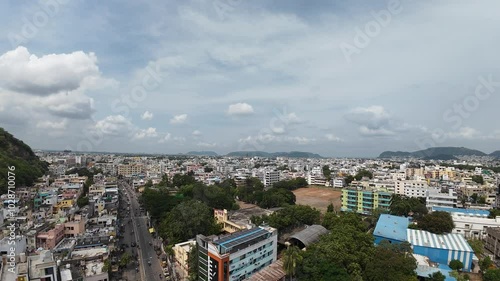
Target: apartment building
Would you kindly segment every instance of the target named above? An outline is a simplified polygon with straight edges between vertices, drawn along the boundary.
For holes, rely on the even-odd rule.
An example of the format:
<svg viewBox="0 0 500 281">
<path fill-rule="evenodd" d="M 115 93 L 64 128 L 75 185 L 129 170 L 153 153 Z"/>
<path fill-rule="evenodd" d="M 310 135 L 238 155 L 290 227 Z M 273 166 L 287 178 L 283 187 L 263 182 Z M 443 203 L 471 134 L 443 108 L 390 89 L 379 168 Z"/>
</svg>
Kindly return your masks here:
<svg viewBox="0 0 500 281">
<path fill-rule="evenodd" d="M 457 194 L 453 189 L 449 189 L 448 193 L 442 193 L 437 190 L 428 190 L 426 196 L 426 205 L 429 210 L 431 210 L 433 206 L 434 207 L 441 207 L 456 208 L 458 199 Z"/>
<path fill-rule="evenodd" d="M 65 228 L 63 224 L 58 224 L 51 229 L 47 231 L 41 232 L 38 234 L 36 240 L 36 244 L 38 248 L 42 248 L 48 250 L 53 249 L 64 237 Z"/>
<path fill-rule="evenodd" d="M 494 228 L 488 228 L 486 231 L 486 236 L 485 243 L 484 247 L 490 252 L 493 253 L 496 258 L 500 258 L 500 227 L 496 227 Z"/>
<path fill-rule="evenodd" d="M 189 266 L 188 261 L 188 257 L 191 250 L 191 249 L 196 247 L 196 241 L 194 240 L 190 240 L 188 241 L 176 244 L 174 246 L 172 249 L 174 252 L 175 261 L 177 262 L 176 267 L 177 265 L 177 270 L 175 270 L 179 273 L 181 280 L 187 279 L 188 277 Z"/>
<path fill-rule="evenodd" d="M 273 185 L 275 183 L 279 181 L 280 181 L 280 172 L 278 171 L 266 171 L 264 174 L 263 183 L 265 187 L 269 187 Z"/>
<path fill-rule="evenodd" d="M 277 230 L 273 228 L 260 226 L 255 228 L 245 230 L 221 237 L 215 236 L 206 237 L 202 235 L 197 235 L 198 254 L 199 258 L 198 267 L 199 281 L 242 281 L 276 261 L 277 257 Z"/>
<path fill-rule="evenodd" d="M 371 214 L 374 210 L 378 208 L 383 209 L 389 209 L 391 201 L 392 194 L 386 190 L 371 190 L 356 188 L 347 188 L 342 190 L 342 194 L 341 199 L 342 204 L 341 211 L 352 211 L 364 214 Z"/>
<path fill-rule="evenodd" d="M 409 180 L 396 180 L 394 183 L 395 193 L 400 195 L 404 195 L 410 197 L 424 197 L 426 196 L 426 192 L 429 188 L 429 184 L 425 181 Z"/>
<path fill-rule="evenodd" d="M 121 164 L 119 165 L 118 166 L 118 175 L 127 176 L 127 177 L 143 173 L 144 169 L 144 168 L 143 164 Z"/>
</svg>

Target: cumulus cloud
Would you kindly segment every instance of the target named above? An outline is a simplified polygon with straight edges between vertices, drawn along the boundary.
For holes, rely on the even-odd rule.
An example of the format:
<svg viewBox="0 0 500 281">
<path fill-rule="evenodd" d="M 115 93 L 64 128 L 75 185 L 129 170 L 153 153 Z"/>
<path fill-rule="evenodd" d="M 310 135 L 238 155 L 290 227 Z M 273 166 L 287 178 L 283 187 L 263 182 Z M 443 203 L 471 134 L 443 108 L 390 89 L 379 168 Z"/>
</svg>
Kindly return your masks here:
<svg viewBox="0 0 500 281">
<path fill-rule="evenodd" d="M 126 118 L 122 115 L 110 115 L 101 120 L 97 121 L 94 126 L 94 130 L 108 136 L 125 136 L 129 134 L 133 130 L 133 126 L 131 122 Z"/>
<path fill-rule="evenodd" d="M 192 133 L 193 136 L 200 136 L 203 134 L 198 130 L 194 130 Z"/>
<path fill-rule="evenodd" d="M 244 138 L 239 139 L 239 144 L 254 144 L 259 143 L 263 144 L 272 143 L 287 143 L 298 144 L 302 145 L 314 143 L 317 140 L 314 138 L 310 138 L 302 136 L 282 136 L 271 134 L 260 134 L 255 136 L 248 136 Z"/>
<path fill-rule="evenodd" d="M 97 65 L 97 58 L 94 53 L 86 53 L 79 51 L 67 54 L 50 54 L 39 57 L 29 52 L 27 48 L 21 46 L 13 50 L 7 52 L 0 56 L 0 86 L 13 91 L 38 96 L 44 96 L 65 91 L 72 91 L 78 89 L 82 84 L 85 79 L 90 79 L 100 75 Z"/>
<path fill-rule="evenodd" d="M 171 139 L 172 138 L 170 133 L 166 133 L 165 136 L 158 141 L 160 143 L 164 143 L 170 141 Z"/>
<path fill-rule="evenodd" d="M 158 134 L 156 130 L 156 128 L 150 127 L 146 129 L 142 129 L 138 131 L 134 134 L 134 139 L 135 139 L 154 138 L 158 136 Z"/>
<path fill-rule="evenodd" d="M 328 141 L 339 142 L 343 141 L 342 140 L 342 139 L 333 134 L 329 133 L 330 134 L 326 134 L 325 137 Z"/>
<path fill-rule="evenodd" d="M 181 124 L 186 122 L 187 120 L 188 115 L 186 114 L 180 114 L 182 115 L 178 115 L 174 116 L 171 120 L 170 118 L 170 123 L 173 124 Z"/>
<path fill-rule="evenodd" d="M 200 143 L 197 143 L 197 146 L 201 147 L 212 148 L 216 146 L 216 143 L 198 142 Z"/>
<path fill-rule="evenodd" d="M 55 121 L 41 121 L 37 123 L 36 127 L 41 129 L 58 130 L 63 130 L 67 128 L 67 120 L 63 120 L 59 122 Z"/>
<path fill-rule="evenodd" d="M 382 106 L 377 106 L 373 106 L 365 107 L 359 107 L 352 110 L 347 114 L 345 116 L 346 119 L 358 125 L 359 133 L 364 136 L 390 136 L 396 134 L 393 130 L 393 126 L 391 116 Z"/>
<path fill-rule="evenodd" d="M 237 104 L 232 104 L 228 106 L 227 113 L 229 115 L 249 115 L 254 113 L 254 110 L 252 106 L 246 103 L 235 103 Z"/>
<path fill-rule="evenodd" d="M 150 111 L 146 111 L 141 115 L 141 119 L 144 120 L 152 120 L 153 118 L 153 113 L 149 112 Z"/>
</svg>

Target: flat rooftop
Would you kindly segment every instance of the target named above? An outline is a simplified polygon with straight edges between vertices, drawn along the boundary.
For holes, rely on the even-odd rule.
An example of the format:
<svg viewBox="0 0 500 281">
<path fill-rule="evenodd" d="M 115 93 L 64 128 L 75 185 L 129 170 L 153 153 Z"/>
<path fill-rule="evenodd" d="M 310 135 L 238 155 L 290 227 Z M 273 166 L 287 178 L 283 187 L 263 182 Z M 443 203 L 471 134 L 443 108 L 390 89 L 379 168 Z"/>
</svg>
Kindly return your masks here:
<svg viewBox="0 0 500 281">
<path fill-rule="evenodd" d="M 482 216 L 486 217 L 489 216 L 490 212 L 488 210 L 468 209 L 457 208 L 441 207 L 433 206 L 432 209 L 434 211 L 440 211 L 452 213 L 457 213 L 471 215 Z"/>
<path fill-rule="evenodd" d="M 419 246 L 433 248 L 451 250 L 461 251 L 466 252 L 474 252 L 463 236 L 458 234 L 448 234 L 440 235 L 431 233 L 427 231 L 411 229 L 407 229 L 407 234 L 408 242 L 415 246 Z"/>
<path fill-rule="evenodd" d="M 375 231 L 374 229 L 373 235 L 395 240 L 402 241 L 407 241 L 407 230 L 409 223 L 409 219 L 405 217 L 396 216 L 385 214 L 381 214 L 376 226 Z"/>
</svg>

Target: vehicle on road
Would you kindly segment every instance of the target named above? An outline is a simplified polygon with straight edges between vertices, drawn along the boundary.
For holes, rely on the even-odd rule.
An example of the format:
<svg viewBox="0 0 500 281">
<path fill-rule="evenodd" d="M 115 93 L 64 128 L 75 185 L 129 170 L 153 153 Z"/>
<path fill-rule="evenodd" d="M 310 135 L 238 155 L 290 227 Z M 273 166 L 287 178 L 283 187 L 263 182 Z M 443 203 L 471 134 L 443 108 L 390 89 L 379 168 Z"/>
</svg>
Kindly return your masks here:
<svg viewBox="0 0 500 281">
<path fill-rule="evenodd" d="M 131 247 L 136 247 L 136 243 L 135 242 L 131 242 Z"/>
</svg>

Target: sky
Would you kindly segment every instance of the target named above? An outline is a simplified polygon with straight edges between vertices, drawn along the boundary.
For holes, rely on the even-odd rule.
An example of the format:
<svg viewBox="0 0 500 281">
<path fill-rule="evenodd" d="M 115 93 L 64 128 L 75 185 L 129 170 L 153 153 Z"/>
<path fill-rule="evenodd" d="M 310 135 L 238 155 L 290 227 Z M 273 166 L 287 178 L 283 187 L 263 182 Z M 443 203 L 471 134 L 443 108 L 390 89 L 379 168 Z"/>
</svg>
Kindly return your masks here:
<svg viewBox="0 0 500 281">
<path fill-rule="evenodd" d="M 222 154 L 239 150 L 286 151 L 307 151 L 335 157 L 374 157 L 386 150 L 414 151 L 436 146 L 464 146 L 489 153 L 500 149 L 500 68 L 500 2 L 495 0 L 473 1 L 378 1 L 238 0 L 130 1 L 9 0 L 0 2 L 0 126 L 36 149 L 146 153 L 185 153 L 189 151 L 209 150 Z"/>
</svg>

